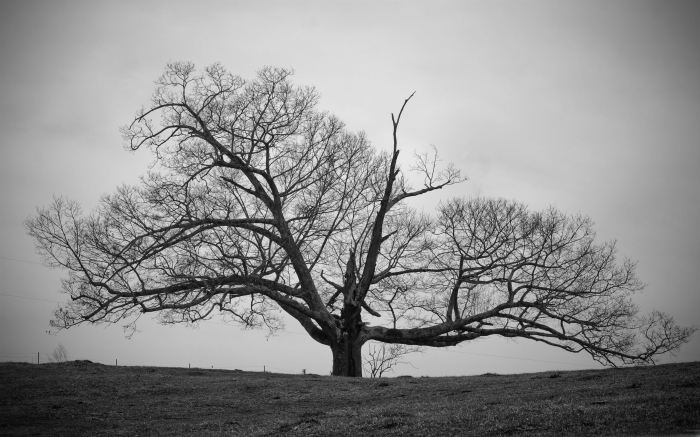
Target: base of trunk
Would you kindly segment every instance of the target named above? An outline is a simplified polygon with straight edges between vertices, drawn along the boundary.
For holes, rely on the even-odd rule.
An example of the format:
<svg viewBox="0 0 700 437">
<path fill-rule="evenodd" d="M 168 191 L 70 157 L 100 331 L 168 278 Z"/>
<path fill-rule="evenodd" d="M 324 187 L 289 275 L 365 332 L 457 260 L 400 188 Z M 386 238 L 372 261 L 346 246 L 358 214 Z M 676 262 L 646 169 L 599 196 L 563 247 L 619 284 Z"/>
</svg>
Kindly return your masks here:
<svg viewBox="0 0 700 437">
<path fill-rule="evenodd" d="M 362 345 L 357 342 L 352 342 L 348 341 L 332 346 L 333 364 L 332 375 L 335 376 L 362 377 L 362 360 L 361 349 Z"/>
</svg>

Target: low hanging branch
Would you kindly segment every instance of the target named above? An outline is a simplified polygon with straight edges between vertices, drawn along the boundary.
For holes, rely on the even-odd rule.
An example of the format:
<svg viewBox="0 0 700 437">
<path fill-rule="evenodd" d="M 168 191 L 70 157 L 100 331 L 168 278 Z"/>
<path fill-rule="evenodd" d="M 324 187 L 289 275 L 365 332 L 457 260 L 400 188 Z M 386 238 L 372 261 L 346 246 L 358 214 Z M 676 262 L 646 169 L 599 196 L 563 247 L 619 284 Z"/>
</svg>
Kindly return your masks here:
<svg viewBox="0 0 700 437">
<path fill-rule="evenodd" d="M 338 119 L 316 109 L 316 90 L 292 85 L 287 69 L 265 68 L 251 81 L 233 75 L 217 64 L 198 73 L 190 63 L 168 64 L 150 104 L 122 131 L 131 150 L 150 149 L 157 163 L 138 186 L 121 188 L 103 199 L 95 211 L 85 216 L 77 204 L 59 198 L 27 221 L 27 228 L 47 262 L 68 272 L 62 286 L 71 301 L 57 312 L 52 326 L 65 329 L 84 322 L 131 323 L 143 312 L 156 312 L 164 323 L 193 323 L 220 312 L 239 324 L 280 328 L 280 312 L 293 316 L 313 339 L 332 348 L 334 375 L 362 376 L 362 345 L 371 340 L 401 349 L 405 345 L 443 347 L 482 337 L 496 335 L 530 339 L 574 352 L 585 351 L 604 364 L 652 362 L 659 354 L 676 349 L 692 335 L 692 329 L 678 327 L 669 316 L 657 312 L 640 317 L 630 298 L 641 288 L 632 262 L 618 259 L 614 243 L 596 241 L 590 220 L 556 211 L 532 212 L 519 203 L 487 198 L 447 200 L 431 215 L 417 213 L 406 202 L 465 180 L 453 166 L 441 169 L 437 155 L 419 155 L 408 172 L 403 172 L 398 131 L 412 94 L 392 119 L 393 147 L 389 154 L 378 153 L 363 135 L 350 133 Z M 421 186 L 411 187 L 409 180 L 423 181 Z"/>
</svg>

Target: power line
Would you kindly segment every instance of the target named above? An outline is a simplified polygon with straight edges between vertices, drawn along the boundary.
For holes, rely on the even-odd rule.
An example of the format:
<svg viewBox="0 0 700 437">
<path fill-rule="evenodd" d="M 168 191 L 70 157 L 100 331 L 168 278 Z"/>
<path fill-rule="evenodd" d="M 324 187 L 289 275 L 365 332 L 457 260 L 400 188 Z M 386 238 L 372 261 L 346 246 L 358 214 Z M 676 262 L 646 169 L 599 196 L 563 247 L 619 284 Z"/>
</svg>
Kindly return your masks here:
<svg viewBox="0 0 700 437">
<path fill-rule="evenodd" d="M 10 261 L 22 263 L 38 265 L 43 266 L 43 264 L 35 261 L 27 260 L 16 258 L 11 257 L 3 256 L 0 255 L 0 259 Z"/>
<path fill-rule="evenodd" d="M 510 356 L 494 354 L 482 353 L 470 352 L 454 351 L 444 350 L 440 352 L 467 355 L 477 356 L 481 356 L 499 358 L 517 360 L 538 362 L 547 363 L 557 364 L 574 365 L 579 365 L 576 363 L 566 362 L 550 360 L 543 360 L 532 358 Z"/>
<path fill-rule="evenodd" d="M 56 300 L 52 300 L 36 297 L 19 295 L 1 292 L 0 291 L 0 296 L 10 297 L 18 299 L 26 300 L 41 301 L 60 304 L 61 302 Z"/>
</svg>

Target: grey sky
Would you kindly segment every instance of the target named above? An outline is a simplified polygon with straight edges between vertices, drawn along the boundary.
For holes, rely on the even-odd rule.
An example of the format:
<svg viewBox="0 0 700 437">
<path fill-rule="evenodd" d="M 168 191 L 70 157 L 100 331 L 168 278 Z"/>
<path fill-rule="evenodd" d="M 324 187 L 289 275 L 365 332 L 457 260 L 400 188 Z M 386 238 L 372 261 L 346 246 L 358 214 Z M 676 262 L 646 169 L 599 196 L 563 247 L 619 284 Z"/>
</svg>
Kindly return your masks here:
<svg viewBox="0 0 700 437">
<path fill-rule="evenodd" d="M 265 365 L 281 371 L 330 371 L 330 352 L 306 337 L 293 322 L 275 337 L 267 338 L 264 332 L 248 332 L 213 321 L 195 329 L 161 326 L 144 319 L 132 340 L 125 339 L 119 327 L 87 326 L 54 335 L 44 333 L 59 296 L 61 273 L 41 266 L 22 222 L 56 193 L 78 200 L 88 209 L 120 183 L 133 183 L 146 170 L 150 155 L 123 151 L 118 130 L 151 95 L 154 81 L 168 61 L 189 60 L 200 66 L 219 61 L 234 72 L 248 78 L 263 65 L 294 67 L 296 83 L 316 86 L 322 95 L 321 107 L 338 115 L 352 130 L 364 130 L 377 147 L 387 147 L 391 132 L 389 115 L 415 89 L 400 132 L 405 157 L 435 145 L 444 160 L 460 167 L 470 180 L 423 203 L 427 211 L 442 197 L 475 194 L 518 199 L 537 209 L 552 205 L 562 210 L 592 216 L 602 239 L 617 239 L 621 254 L 639 261 L 638 274 L 648 285 L 637 301 L 643 310 L 659 309 L 673 314 L 681 325 L 699 325 L 700 293 L 696 280 L 700 256 L 700 3 L 689 1 L 380 1 L 221 2 L 149 1 L 2 1 L 0 36 L 0 361 L 50 351 L 62 342 L 72 357 L 111 362 L 117 356 L 122 363 L 250 368 Z M 400 372 L 436 375 L 594 367 L 592 360 L 525 342 L 487 340 L 418 355 Z M 666 361 L 700 360 L 700 335 L 678 353 Z"/>
</svg>

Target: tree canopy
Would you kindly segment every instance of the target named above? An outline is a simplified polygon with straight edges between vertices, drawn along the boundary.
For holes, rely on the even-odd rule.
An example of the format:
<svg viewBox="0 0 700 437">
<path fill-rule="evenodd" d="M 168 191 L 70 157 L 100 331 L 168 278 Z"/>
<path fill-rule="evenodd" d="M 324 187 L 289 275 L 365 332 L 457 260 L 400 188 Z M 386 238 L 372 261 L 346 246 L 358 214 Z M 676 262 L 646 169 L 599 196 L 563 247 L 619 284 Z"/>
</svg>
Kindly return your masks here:
<svg viewBox="0 0 700 437">
<path fill-rule="evenodd" d="M 392 344 L 443 347 L 490 335 L 528 338 L 574 352 L 585 351 L 604 364 L 650 362 L 657 355 L 677 348 L 693 333 L 660 312 L 641 317 L 630 297 L 642 287 L 632 262 L 617 258 L 614 242 L 597 242 L 589 218 L 564 214 L 552 208 L 534 213 L 520 203 L 497 198 L 445 199 L 434 214 L 421 213 L 408 201 L 464 180 L 459 171 L 449 166 L 441 169 L 436 154 L 417 156 L 408 171 L 401 167 L 398 127 L 411 95 L 392 118 L 393 145 L 387 153 L 374 148 L 363 134 L 349 131 L 339 119 L 318 109 L 315 89 L 293 85 L 288 69 L 263 68 L 253 80 L 243 80 L 216 64 L 200 72 L 190 63 L 173 63 L 160 78 L 152 100 L 122 132 L 131 150 L 150 149 L 155 158 L 154 165 L 137 186 L 123 186 L 102 199 L 95 211 L 84 215 L 77 203 L 59 197 L 27 221 L 27 228 L 49 263 L 69 272 L 62 286 L 72 301 L 57 310 L 52 325 L 61 329 L 85 322 L 130 322 L 143 313 L 157 312 L 164 323 L 197 322 L 219 312 L 244 325 L 279 329 L 283 312 L 296 319 L 313 339 L 332 348 L 333 375 L 362 375 L 361 346 L 369 340 Z M 408 179 L 421 181 L 412 187 Z"/>
</svg>

